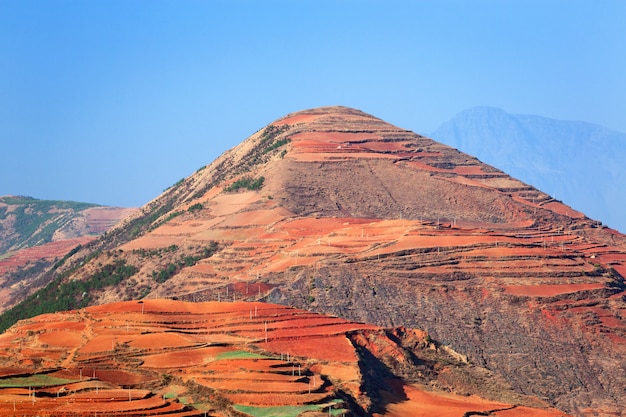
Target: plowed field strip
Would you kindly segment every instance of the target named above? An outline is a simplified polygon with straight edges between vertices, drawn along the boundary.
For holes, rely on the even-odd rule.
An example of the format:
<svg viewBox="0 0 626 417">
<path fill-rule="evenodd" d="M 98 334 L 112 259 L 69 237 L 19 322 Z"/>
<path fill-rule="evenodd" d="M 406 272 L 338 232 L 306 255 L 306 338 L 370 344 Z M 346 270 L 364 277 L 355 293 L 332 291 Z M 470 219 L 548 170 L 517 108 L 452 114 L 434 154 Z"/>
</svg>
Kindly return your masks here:
<svg viewBox="0 0 626 417">
<path fill-rule="evenodd" d="M 360 329 L 369 328 L 374 329 L 375 327 L 361 324 L 351 323 L 346 323 L 344 324 L 334 324 L 306 327 L 297 327 L 282 329 L 270 330 L 268 327 L 268 337 L 274 339 L 291 339 L 295 338 L 302 339 L 322 339 L 326 336 L 331 336 L 342 335 L 347 332 Z"/>
<path fill-rule="evenodd" d="M 214 389 L 217 389 L 224 393 L 234 392 L 241 393 L 254 393 L 258 394 L 273 393 L 285 393 L 302 394 L 307 393 L 310 387 L 314 392 L 316 388 L 308 384 L 308 382 L 293 382 L 287 381 L 283 382 L 275 381 L 235 380 L 230 380 L 226 378 L 222 379 L 218 379 L 200 378 L 197 382 Z"/>
<path fill-rule="evenodd" d="M 235 360 L 225 360 L 210 362 L 205 365 L 202 369 L 208 372 L 225 372 L 227 373 L 239 370 L 246 372 L 252 371 L 265 372 L 286 372 L 287 370 L 291 371 L 291 365 L 289 365 L 285 362 L 277 359 L 264 359 L 260 360 L 256 359 L 239 359 Z"/>
<path fill-rule="evenodd" d="M 328 393 L 303 393 L 294 394 L 280 393 L 270 393 L 263 395 L 244 393 L 226 393 L 224 396 L 236 404 L 247 405 L 270 406 L 299 405 L 318 403 L 333 397 Z"/>
<path fill-rule="evenodd" d="M 68 395 L 65 399 L 65 404 L 58 404 L 50 407 L 50 411 L 59 412 L 70 412 L 78 409 L 83 413 L 91 413 L 92 416 L 94 412 L 109 413 L 119 413 L 116 415 L 134 415 L 139 411 L 143 415 L 167 414 L 174 411 L 181 411 L 185 406 L 177 402 L 163 401 L 162 397 L 155 396 L 143 399 L 129 401 L 127 395 L 126 399 L 116 399 L 105 401 L 95 401 L 86 397 L 78 399 Z"/>
<path fill-rule="evenodd" d="M 200 379 L 210 381 L 216 381 L 225 379 L 235 381 L 262 381 L 288 383 L 294 383 L 305 377 L 303 376 L 298 376 L 298 370 L 295 366 L 292 370 L 279 372 L 273 369 L 269 368 L 263 371 L 256 370 L 254 371 L 247 370 L 238 372 L 224 372 L 214 376 L 199 376 Z M 291 376 L 293 372 L 296 376 Z"/>
</svg>

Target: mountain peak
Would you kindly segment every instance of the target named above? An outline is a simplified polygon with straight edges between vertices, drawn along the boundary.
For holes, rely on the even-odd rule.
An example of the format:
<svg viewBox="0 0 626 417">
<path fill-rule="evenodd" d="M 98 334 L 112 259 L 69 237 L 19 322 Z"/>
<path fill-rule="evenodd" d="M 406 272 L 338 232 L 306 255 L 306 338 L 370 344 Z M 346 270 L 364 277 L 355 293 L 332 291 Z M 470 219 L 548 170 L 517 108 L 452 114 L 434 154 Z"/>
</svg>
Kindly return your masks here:
<svg viewBox="0 0 626 417">
<path fill-rule="evenodd" d="M 272 123 L 274 125 L 304 125 L 310 128 L 347 130 L 356 129 L 358 130 L 360 125 L 368 124 L 392 126 L 382 120 L 372 115 L 357 109 L 343 106 L 327 106 L 303 110 L 289 114 Z"/>
<path fill-rule="evenodd" d="M 300 110 L 292 113 L 290 113 L 279 119 L 279 120 L 296 116 L 305 115 L 320 115 L 320 116 L 333 114 L 356 115 L 370 117 L 375 117 L 357 109 L 345 106 L 337 105 L 331 106 L 322 106 L 314 108 Z"/>
</svg>

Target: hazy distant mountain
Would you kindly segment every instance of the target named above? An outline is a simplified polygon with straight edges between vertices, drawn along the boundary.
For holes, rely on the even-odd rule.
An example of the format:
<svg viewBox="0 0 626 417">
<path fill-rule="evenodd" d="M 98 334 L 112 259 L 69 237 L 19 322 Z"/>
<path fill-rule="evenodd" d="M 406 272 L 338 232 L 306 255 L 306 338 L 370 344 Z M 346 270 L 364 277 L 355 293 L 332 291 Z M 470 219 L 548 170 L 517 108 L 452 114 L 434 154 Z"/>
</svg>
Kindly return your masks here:
<svg viewBox="0 0 626 417">
<path fill-rule="evenodd" d="M 626 166 L 623 162 L 626 156 L 626 134 L 613 131 L 598 125 L 576 121 L 565 121 L 530 115 L 510 114 L 500 109 L 488 107 L 477 107 L 462 112 L 430 134 L 432 138 L 475 156 L 487 163 L 505 171 L 512 176 L 538 188 L 591 217 L 621 231 L 626 231 L 626 217 L 623 209 L 626 205 L 626 194 L 622 191 L 626 180 Z"/>
</svg>

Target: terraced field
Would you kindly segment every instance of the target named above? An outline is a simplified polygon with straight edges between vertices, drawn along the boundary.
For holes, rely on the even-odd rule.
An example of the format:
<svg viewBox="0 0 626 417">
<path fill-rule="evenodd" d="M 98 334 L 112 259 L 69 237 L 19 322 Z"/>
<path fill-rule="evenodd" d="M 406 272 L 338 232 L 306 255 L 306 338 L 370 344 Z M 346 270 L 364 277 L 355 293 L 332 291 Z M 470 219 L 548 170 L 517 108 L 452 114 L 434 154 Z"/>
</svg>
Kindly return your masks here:
<svg viewBox="0 0 626 417">
<path fill-rule="evenodd" d="M 83 245 L 95 239 L 95 236 L 84 236 L 76 238 L 66 239 L 60 241 L 52 242 L 42 245 L 20 250 L 14 253 L 7 254 L 6 257 L 0 260 L 0 275 L 4 275 L 16 269 L 38 261 L 48 261 L 61 258 L 72 249 L 79 245 Z"/>
<path fill-rule="evenodd" d="M 190 303 L 168 300 L 146 300 L 115 303 L 74 311 L 44 315 L 23 321 L 0 336 L 0 347 L 7 354 L 0 359 L 0 415 L 41 416 L 150 416 L 201 416 L 210 415 L 287 416 L 315 412 L 321 415 L 398 415 L 399 410 L 419 410 L 422 405 L 443 415 L 454 415 L 449 407 L 453 402 L 455 411 L 514 409 L 522 402 L 542 407 L 540 400 L 512 395 L 516 404 L 449 393 L 455 385 L 447 385 L 445 391 L 401 379 L 386 368 L 370 368 L 368 361 L 401 361 L 405 369 L 420 366 L 421 372 L 430 373 L 433 383 L 446 370 L 461 370 L 471 377 L 479 371 L 428 342 L 425 332 L 397 329 L 388 334 L 378 327 L 266 303 Z M 424 359 L 445 359 L 436 370 L 411 357 L 409 352 Z M 543 408 L 521 408 L 533 415 L 545 416 L 563 415 Z M 402 341 L 410 341 L 415 347 L 408 351 Z M 413 415 L 428 415 L 417 411 Z"/>
</svg>

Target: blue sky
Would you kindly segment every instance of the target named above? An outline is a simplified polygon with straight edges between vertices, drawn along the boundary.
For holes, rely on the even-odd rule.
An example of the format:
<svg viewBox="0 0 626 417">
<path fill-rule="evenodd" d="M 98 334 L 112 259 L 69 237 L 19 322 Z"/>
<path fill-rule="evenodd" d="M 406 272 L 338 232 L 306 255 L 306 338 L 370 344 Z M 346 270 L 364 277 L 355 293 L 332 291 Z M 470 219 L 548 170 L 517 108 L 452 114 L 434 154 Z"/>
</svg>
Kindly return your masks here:
<svg viewBox="0 0 626 417">
<path fill-rule="evenodd" d="M 426 134 L 464 109 L 481 105 L 500 107 L 510 113 L 525 113 L 560 119 L 589 121 L 626 133 L 626 2 L 619 0 L 434 0 L 430 1 L 306 0 L 273 1 L 45 0 L 0 0 L 0 195 L 13 194 L 123 206 L 140 206 L 268 123 L 290 112 L 325 105 L 344 105 L 357 108 L 404 128 Z"/>
</svg>

